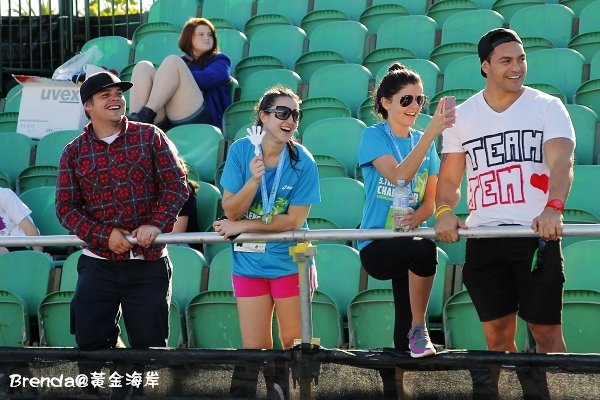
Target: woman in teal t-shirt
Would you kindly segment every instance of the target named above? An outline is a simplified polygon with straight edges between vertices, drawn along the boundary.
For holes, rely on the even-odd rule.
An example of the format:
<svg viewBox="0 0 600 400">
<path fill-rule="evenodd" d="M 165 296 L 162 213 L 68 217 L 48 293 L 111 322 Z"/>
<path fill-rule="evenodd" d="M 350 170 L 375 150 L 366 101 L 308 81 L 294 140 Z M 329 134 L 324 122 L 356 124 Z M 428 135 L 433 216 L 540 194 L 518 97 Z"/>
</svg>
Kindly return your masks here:
<svg viewBox="0 0 600 400">
<path fill-rule="evenodd" d="M 416 131 L 412 126 L 426 101 L 420 76 L 413 71 L 399 64 L 392 64 L 379 84 L 375 93 L 375 111 L 381 115 L 384 121 L 364 129 L 359 148 L 359 162 L 364 178 L 366 198 L 361 229 L 391 228 L 391 192 L 397 181 L 401 179 L 407 182 L 412 194 L 414 212 L 402 218 L 406 230 L 415 229 L 431 216 L 435 207 L 434 200 L 440 161 L 436 151 L 434 140 L 442 133 L 443 129 L 453 124 L 454 114 L 453 110 L 444 111 L 440 103 L 425 132 Z M 358 246 L 362 263 L 369 275 L 382 280 L 391 279 L 395 304 L 395 317 L 394 340 L 396 349 L 403 350 L 410 349 L 412 357 L 422 357 L 435 354 L 435 349 L 429 337 L 425 323 L 425 315 L 436 269 L 437 257 L 436 245 L 432 240 L 408 237 L 360 241 Z M 381 370 L 385 390 L 393 384 L 393 370 Z"/>
<path fill-rule="evenodd" d="M 255 137 L 259 127 L 263 134 L 262 143 L 256 148 L 249 138 L 240 139 L 230 147 L 221 181 L 224 190 L 222 204 L 227 219 L 214 222 L 215 231 L 228 238 L 243 232 L 284 232 L 308 227 L 306 221 L 311 205 L 320 201 L 319 182 L 316 163 L 306 148 L 295 141 L 293 135 L 301 118 L 300 99 L 293 91 L 280 84 L 266 91 L 257 106 L 258 119 L 255 127 L 251 128 L 249 134 Z M 295 338 L 301 337 L 301 328 L 298 269 L 289 253 L 290 242 L 253 242 L 232 244 L 233 260 L 232 281 L 238 307 L 243 347 L 253 349 L 273 348 L 272 328 L 273 310 L 277 315 L 281 342 L 284 349 L 292 348 Z M 254 398 L 256 394 L 257 367 L 250 365 L 237 366 L 233 374 L 231 393 L 234 397 Z M 264 373 L 268 391 L 278 385 L 284 392 L 288 391 L 288 370 L 284 364 L 264 367 Z"/>
</svg>

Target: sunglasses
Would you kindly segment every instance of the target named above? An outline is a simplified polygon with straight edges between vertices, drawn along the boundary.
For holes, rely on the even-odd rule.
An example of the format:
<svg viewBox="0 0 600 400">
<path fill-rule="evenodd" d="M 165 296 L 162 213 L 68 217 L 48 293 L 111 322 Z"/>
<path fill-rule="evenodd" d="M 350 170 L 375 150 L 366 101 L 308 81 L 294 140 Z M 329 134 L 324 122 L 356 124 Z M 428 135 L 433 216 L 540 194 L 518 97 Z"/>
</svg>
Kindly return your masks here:
<svg viewBox="0 0 600 400">
<path fill-rule="evenodd" d="M 419 106 L 423 106 L 427 100 L 427 97 L 424 95 L 412 96 L 414 95 L 405 95 L 401 97 L 399 102 L 402 107 L 407 107 L 413 103 L 413 100 L 417 100 L 416 101 Z"/>
<path fill-rule="evenodd" d="M 302 110 L 296 109 L 293 110 L 286 106 L 276 106 L 275 108 L 263 109 L 264 112 L 271 113 L 275 113 L 275 118 L 282 120 L 287 120 L 291 115 L 294 122 L 298 122 L 302 117 Z"/>
<path fill-rule="evenodd" d="M 531 272 L 537 272 L 542 271 L 544 264 L 544 258 L 546 251 L 547 242 L 542 239 L 538 239 L 538 247 L 534 253 L 531 265 Z"/>
</svg>

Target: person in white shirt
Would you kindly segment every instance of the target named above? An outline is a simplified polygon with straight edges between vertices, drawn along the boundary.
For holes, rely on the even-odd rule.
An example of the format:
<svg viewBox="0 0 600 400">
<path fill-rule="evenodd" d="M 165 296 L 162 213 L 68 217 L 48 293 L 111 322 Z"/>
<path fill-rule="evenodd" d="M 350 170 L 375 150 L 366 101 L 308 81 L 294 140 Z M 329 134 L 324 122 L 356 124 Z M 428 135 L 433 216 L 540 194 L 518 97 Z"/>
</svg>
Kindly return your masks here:
<svg viewBox="0 0 600 400">
<path fill-rule="evenodd" d="M 562 230 L 562 214 L 572 181 L 575 140 L 574 130 L 566 109 L 559 99 L 523 85 L 527 71 L 526 57 L 519 34 L 509 29 L 499 28 L 488 32 L 479 40 L 478 50 L 481 63 L 481 73 L 486 79 L 486 87 L 457 107 L 455 126 L 443 132 L 442 160 L 436 194 L 436 234 L 440 240 L 450 243 L 458 240 L 458 228 L 510 225 L 530 226 L 539 237 L 519 237 L 467 239 L 463 278 L 481 321 L 489 350 L 516 352 L 515 335 L 518 314 L 529 325 L 539 353 L 566 352 L 561 323 L 562 293 L 564 279 L 560 241 Z M 498 369 L 482 380 L 474 375 L 474 397 L 479 392 L 481 398 L 498 398 Z M 533 386 L 524 373 L 519 373 L 525 398 L 549 398 L 545 374 L 541 374 Z M 465 169 L 467 176 L 467 197 L 470 214 L 464 223 L 452 211 L 460 198 L 460 185 Z"/>
<path fill-rule="evenodd" d="M 10 188 L 0 188 L 0 237 L 7 236 L 39 236 L 39 231 L 30 216 L 31 211 Z M 0 255 L 8 252 L 12 250 L 17 250 L 17 248 L 9 248 L 0 246 Z M 32 250 L 43 251 L 43 246 L 32 246 Z"/>
</svg>

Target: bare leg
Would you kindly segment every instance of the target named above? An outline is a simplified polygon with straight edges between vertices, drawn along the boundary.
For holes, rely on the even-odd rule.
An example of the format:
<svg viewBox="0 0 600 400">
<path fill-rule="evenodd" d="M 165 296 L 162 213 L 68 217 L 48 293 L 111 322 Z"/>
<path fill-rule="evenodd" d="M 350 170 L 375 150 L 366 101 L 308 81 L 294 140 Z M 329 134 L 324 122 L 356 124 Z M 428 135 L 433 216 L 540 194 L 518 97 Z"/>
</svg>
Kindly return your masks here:
<svg viewBox="0 0 600 400">
<path fill-rule="evenodd" d="M 425 316 L 430 295 L 434 279 L 434 275 L 427 277 L 422 277 L 415 274 L 411 271 L 408 272 L 409 280 L 409 289 L 410 303 L 412 315 L 412 325 L 425 322 Z"/>
<path fill-rule="evenodd" d="M 272 323 L 274 304 L 272 297 L 268 295 L 253 297 L 239 297 L 236 299 L 238 308 L 243 348 L 248 349 L 269 349 L 273 348 L 272 328 Z"/>
<path fill-rule="evenodd" d="M 153 84 L 156 70 L 153 64 L 148 61 L 140 61 L 133 68 L 131 79 L 134 85 L 129 92 L 129 108 L 130 112 L 139 112 L 141 108 L 147 104 Z"/>
<path fill-rule="evenodd" d="M 294 296 L 292 297 L 275 299 L 275 309 L 277 314 L 277 318 L 279 326 L 280 338 L 283 348 L 286 349 L 293 347 L 294 339 L 301 339 L 301 326 L 300 303 L 299 296 Z"/>
<path fill-rule="evenodd" d="M 183 119 L 190 116 L 198 110 L 204 102 L 202 93 L 192 75 L 188 67 L 180 56 L 170 56 L 163 60 L 154 77 L 153 86 L 146 104 L 147 107 L 157 112 L 157 121 L 163 120 L 162 113 L 158 111 L 164 109 L 169 120 L 175 121 Z"/>
</svg>

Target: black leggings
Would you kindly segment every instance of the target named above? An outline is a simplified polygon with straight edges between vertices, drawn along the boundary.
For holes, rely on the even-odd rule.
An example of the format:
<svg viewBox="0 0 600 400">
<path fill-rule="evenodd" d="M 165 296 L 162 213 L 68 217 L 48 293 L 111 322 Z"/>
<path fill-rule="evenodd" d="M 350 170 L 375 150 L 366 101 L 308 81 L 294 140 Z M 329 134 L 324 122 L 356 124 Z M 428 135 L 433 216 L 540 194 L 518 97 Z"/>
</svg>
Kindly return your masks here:
<svg viewBox="0 0 600 400">
<path fill-rule="evenodd" d="M 381 240 L 375 240 L 360 251 L 361 262 L 368 274 L 377 279 L 382 280 L 391 279 L 395 306 L 394 344 L 397 350 L 408 350 L 407 334 L 411 327 L 412 317 L 409 294 L 408 275 L 409 270 L 421 277 L 427 277 L 435 274 L 437 263 L 437 251 L 435 243 L 430 239 L 401 237 Z"/>
</svg>

